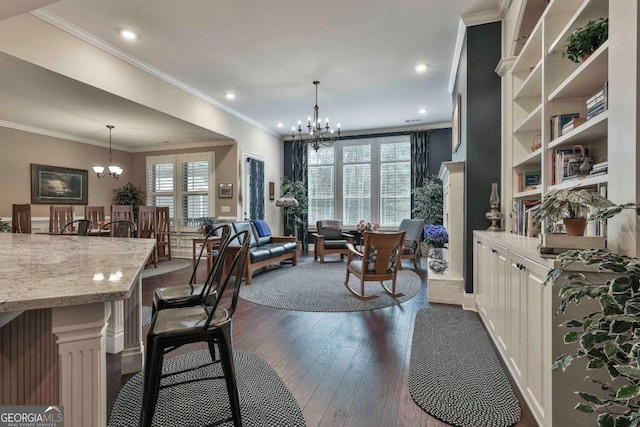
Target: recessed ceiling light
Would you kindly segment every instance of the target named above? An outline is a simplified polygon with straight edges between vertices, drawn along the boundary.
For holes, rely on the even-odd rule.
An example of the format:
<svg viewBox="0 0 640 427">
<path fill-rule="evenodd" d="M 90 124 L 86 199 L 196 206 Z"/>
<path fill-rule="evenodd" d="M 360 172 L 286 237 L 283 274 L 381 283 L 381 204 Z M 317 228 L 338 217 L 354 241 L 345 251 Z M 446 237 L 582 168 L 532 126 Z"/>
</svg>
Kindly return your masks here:
<svg viewBox="0 0 640 427">
<path fill-rule="evenodd" d="M 423 73 L 426 72 L 427 68 L 427 65 L 425 64 L 420 64 L 414 67 L 415 71 L 419 73 Z"/>
<path fill-rule="evenodd" d="M 421 114 L 425 114 L 427 113 L 427 109 L 426 108 L 422 108 L 418 111 L 420 115 Z"/>
<path fill-rule="evenodd" d="M 226 98 L 231 100 L 235 99 L 236 95 L 232 93 L 228 92 L 224 94 Z"/>
<path fill-rule="evenodd" d="M 278 122 L 276 126 L 279 128 L 282 128 L 283 127 L 283 123 L 279 122 Z"/>
<path fill-rule="evenodd" d="M 121 32 L 121 36 L 129 40 L 134 40 L 137 38 L 137 34 L 132 31 L 128 30 L 122 30 Z"/>
</svg>

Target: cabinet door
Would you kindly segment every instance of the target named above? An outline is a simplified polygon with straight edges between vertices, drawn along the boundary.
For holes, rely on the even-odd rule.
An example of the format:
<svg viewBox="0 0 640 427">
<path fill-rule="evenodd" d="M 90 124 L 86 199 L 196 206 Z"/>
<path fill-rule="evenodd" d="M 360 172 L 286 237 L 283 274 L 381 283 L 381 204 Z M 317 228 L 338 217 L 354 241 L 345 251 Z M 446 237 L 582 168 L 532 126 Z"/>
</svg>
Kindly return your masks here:
<svg viewBox="0 0 640 427">
<path fill-rule="evenodd" d="M 550 320 L 551 288 L 543 285 L 548 269 L 532 261 L 513 254 L 510 261 L 519 271 L 521 299 L 524 305 L 525 316 L 521 318 L 524 322 L 521 326 L 524 339 L 523 357 L 524 381 L 525 389 L 531 408 L 546 425 L 550 422 L 551 404 L 551 376 L 550 351 L 551 339 Z"/>
<path fill-rule="evenodd" d="M 509 258 L 509 294 L 507 302 L 507 321 L 509 326 L 507 336 L 507 346 L 508 362 L 512 369 L 512 373 L 517 381 L 522 384 L 523 379 L 524 359 L 524 349 L 526 345 L 526 339 L 524 326 L 526 323 L 527 308 L 526 303 L 526 290 L 523 277 L 521 260 L 519 257 L 511 255 Z"/>
<path fill-rule="evenodd" d="M 493 246 L 490 250 L 492 255 L 492 259 L 494 275 L 493 280 L 493 305 L 494 320 L 496 331 L 497 344 L 501 347 L 501 351 L 505 351 L 507 347 L 507 331 L 508 327 L 507 310 L 507 303 L 509 296 L 509 286 L 508 284 L 509 270 L 507 250 L 499 246 Z"/>
<path fill-rule="evenodd" d="M 489 249 L 485 242 L 481 241 L 477 241 L 475 247 L 477 251 L 477 279 L 474 283 L 478 308 L 478 310 L 482 317 L 487 321 L 489 315 L 488 298 L 488 279 L 490 275 L 489 269 L 490 263 L 490 254 Z"/>
</svg>

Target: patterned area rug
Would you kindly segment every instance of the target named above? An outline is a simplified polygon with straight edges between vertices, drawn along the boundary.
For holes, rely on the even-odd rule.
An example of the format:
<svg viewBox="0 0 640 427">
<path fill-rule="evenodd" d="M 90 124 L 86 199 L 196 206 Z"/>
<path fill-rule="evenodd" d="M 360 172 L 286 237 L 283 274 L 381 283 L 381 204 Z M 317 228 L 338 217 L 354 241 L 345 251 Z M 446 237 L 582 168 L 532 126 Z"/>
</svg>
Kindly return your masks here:
<svg viewBox="0 0 640 427">
<path fill-rule="evenodd" d="M 455 426 L 473 427 L 488 426 L 497 427 L 513 425 L 519 421 L 521 412 L 517 398 L 491 344 L 488 336 L 476 314 L 457 308 L 435 305 L 422 309 L 417 313 L 414 329 L 408 380 L 410 393 L 416 403 L 431 415 Z"/>
<path fill-rule="evenodd" d="M 263 360 L 253 353 L 235 350 L 234 357 L 243 425 L 248 427 L 255 426 L 305 426 L 305 422 L 300 408 L 288 389 L 270 366 Z M 153 426 L 199 426 L 208 425 L 231 416 L 225 381 L 221 379 L 210 379 L 183 384 L 161 389 L 154 417 Z M 108 426 L 115 427 L 137 427 L 141 408 L 143 373 L 138 373 L 121 388 L 109 419 Z M 200 350 L 168 358 L 164 361 L 163 374 L 178 371 L 210 362 L 209 351 Z M 162 385 L 198 378 L 218 376 L 223 375 L 220 362 L 211 366 L 187 373 L 182 373 L 162 381 Z M 234 423 L 228 422 L 219 425 L 232 427 Z"/>
<path fill-rule="evenodd" d="M 145 326 L 151 325 L 150 324 L 152 320 L 152 307 L 150 306 L 143 305 L 142 308 L 142 319 L 141 321 L 142 327 L 147 327 Z"/>
<path fill-rule="evenodd" d="M 251 285 L 242 285 L 240 292 L 240 297 L 254 303 L 275 308 L 291 310 L 317 312 L 339 312 L 372 310 L 397 305 L 414 297 L 422 287 L 420 276 L 408 269 L 400 270 L 397 277 L 396 292 L 401 292 L 405 295 L 396 299 L 386 294 L 378 282 L 366 282 L 365 291 L 366 295 L 377 294 L 378 298 L 367 301 L 362 301 L 351 295 L 344 285 L 346 270 L 346 262 L 328 262 L 324 264 L 312 261 L 301 263 L 294 267 L 285 266 L 255 275 Z M 350 285 L 354 288 L 359 288 L 359 280 L 350 274 Z M 390 282 L 384 283 L 390 288 Z"/>
<path fill-rule="evenodd" d="M 145 267 L 141 274 L 142 278 L 146 278 L 155 276 L 179 270 L 187 267 L 192 268 L 192 261 L 187 259 L 182 259 L 174 258 L 171 260 L 162 260 L 158 261 L 156 268 L 152 264 Z"/>
</svg>

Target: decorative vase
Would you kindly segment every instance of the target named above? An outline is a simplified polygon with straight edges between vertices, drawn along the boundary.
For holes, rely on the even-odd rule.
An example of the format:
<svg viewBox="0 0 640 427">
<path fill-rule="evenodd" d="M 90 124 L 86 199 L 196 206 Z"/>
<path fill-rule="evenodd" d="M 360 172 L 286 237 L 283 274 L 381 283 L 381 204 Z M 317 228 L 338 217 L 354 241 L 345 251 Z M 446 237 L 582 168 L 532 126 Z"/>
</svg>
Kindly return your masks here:
<svg viewBox="0 0 640 427">
<path fill-rule="evenodd" d="M 497 221 L 500 221 L 504 216 L 499 210 L 500 205 L 499 204 L 500 200 L 497 187 L 498 183 L 492 183 L 492 190 L 489 201 L 490 201 L 490 211 L 485 214 L 485 217 L 491 221 L 491 226 L 486 231 L 501 231 L 501 227 L 497 225 Z"/>
<path fill-rule="evenodd" d="M 428 267 L 431 272 L 437 274 L 443 274 L 447 272 L 448 268 L 448 252 L 447 248 L 432 248 L 429 250 L 428 263 Z"/>
<path fill-rule="evenodd" d="M 563 218 L 563 222 L 565 226 L 566 234 L 569 236 L 583 236 L 585 231 L 586 223 L 586 219 L 582 218 Z"/>
</svg>

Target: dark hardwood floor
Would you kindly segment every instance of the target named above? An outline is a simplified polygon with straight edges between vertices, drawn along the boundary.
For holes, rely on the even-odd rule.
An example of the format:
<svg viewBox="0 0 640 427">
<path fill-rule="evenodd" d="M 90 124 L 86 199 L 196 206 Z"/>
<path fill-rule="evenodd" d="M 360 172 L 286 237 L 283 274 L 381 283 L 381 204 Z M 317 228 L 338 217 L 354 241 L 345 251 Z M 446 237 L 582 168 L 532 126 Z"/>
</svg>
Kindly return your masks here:
<svg viewBox="0 0 640 427">
<path fill-rule="evenodd" d="M 307 426 L 445 426 L 448 425 L 430 416 L 414 403 L 409 393 L 407 380 L 414 320 L 417 311 L 427 305 L 424 275 L 420 273 L 423 283 L 422 289 L 416 297 L 397 306 L 365 312 L 321 313 L 290 311 L 260 306 L 240 299 L 233 320 L 233 339 L 235 348 L 250 351 L 260 356 L 277 372 L 292 393 L 302 409 Z M 188 283 L 190 268 L 179 271 L 143 280 L 143 304 L 151 306 L 151 294 L 156 287 Z M 118 354 L 107 357 L 108 408 L 110 412 L 119 389 L 132 375 L 121 376 Z M 514 384 L 521 403 L 522 415 L 517 427 L 533 427 L 537 424 Z M 179 349 L 176 353 L 206 347 L 202 346 Z M 312 257 L 303 255 L 301 262 L 313 262 Z M 142 331 L 145 342 L 148 327 Z M 405 261 L 406 268 L 413 267 Z"/>
</svg>

